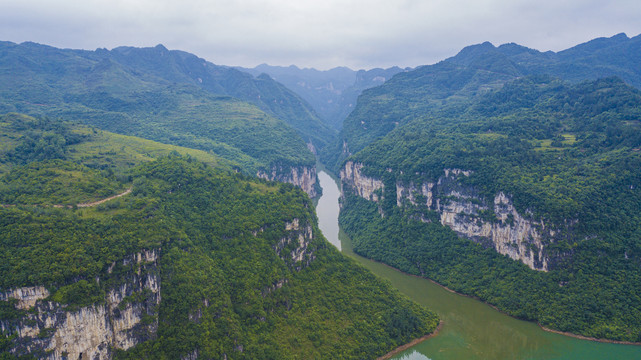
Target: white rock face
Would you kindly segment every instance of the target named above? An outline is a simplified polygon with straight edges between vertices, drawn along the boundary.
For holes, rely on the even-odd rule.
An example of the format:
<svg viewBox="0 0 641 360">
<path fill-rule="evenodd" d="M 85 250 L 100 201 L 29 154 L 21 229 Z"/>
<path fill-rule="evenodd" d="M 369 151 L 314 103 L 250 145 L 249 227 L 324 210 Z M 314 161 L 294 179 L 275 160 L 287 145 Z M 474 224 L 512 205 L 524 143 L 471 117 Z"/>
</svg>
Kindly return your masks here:
<svg viewBox="0 0 641 360">
<path fill-rule="evenodd" d="M 463 236 L 474 239 L 480 237 L 488 238 L 492 240 L 493 245 L 497 252 L 506 255 L 515 260 L 521 261 L 532 269 L 546 271 L 548 270 L 547 260 L 543 251 L 542 237 L 538 229 L 542 228 L 542 224 L 526 219 L 517 212 L 509 198 L 502 192 L 494 197 L 493 209 L 498 222 L 491 222 L 478 218 L 479 210 L 488 210 L 487 206 L 475 204 L 471 202 L 473 198 L 458 197 L 459 200 L 452 200 L 440 206 L 441 222 Z M 446 196 L 457 197 L 457 193 L 453 192 Z"/>
<path fill-rule="evenodd" d="M 407 199 L 411 205 L 418 205 L 416 198 L 416 194 L 425 197 L 425 206 L 432 207 L 433 197 L 432 189 L 434 186 L 434 184 L 430 182 L 422 182 L 419 188 L 412 182 L 407 186 L 400 182 L 397 182 L 396 184 L 397 206 L 403 206 L 403 200 Z"/>
<path fill-rule="evenodd" d="M 384 189 L 384 183 L 380 180 L 368 177 L 362 174 L 361 170 L 364 164 L 348 161 L 340 172 L 341 181 L 347 184 L 355 190 L 358 195 L 368 200 L 374 201 L 378 201 L 379 197 L 375 192 L 380 189 Z"/>
<path fill-rule="evenodd" d="M 46 298 L 50 295 L 48 290 L 42 286 L 36 286 L 32 287 L 25 287 L 13 289 L 8 291 L 4 293 L 0 293 L 0 300 L 5 301 L 13 298 L 18 300 L 16 307 L 19 309 L 26 310 L 35 306 L 36 302 L 39 300 Z"/>
<path fill-rule="evenodd" d="M 310 223 L 301 224 L 299 219 L 295 218 L 290 222 L 285 223 L 285 230 L 289 233 L 277 243 L 274 248 L 278 255 L 285 260 L 288 256 L 295 265 L 296 269 L 299 270 L 309 265 L 316 256 L 308 250 L 308 245 L 313 239 L 313 229 Z M 297 242 L 297 246 L 288 254 L 284 254 L 284 248 L 293 242 Z"/>
<path fill-rule="evenodd" d="M 269 180 L 290 183 L 303 189 L 310 197 L 314 197 L 318 195 L 316 189 L 317 177 L 316 166 L 311 167 L 294 167 L 290 168 L 276 167 L 272 168 L 271 172 L 267 173 L 263 171 L 257 172 L 257 177 Z"/>
<path fill-rule="evenodd" d="M 552 229 L 546 228 L 543 222 L 527 218 L 517 212 L 510 198 L 502 192 L 496 195 L 491 204 L 486 204 L 485 200 L 479 197 L 473 189 L 465 189 L 457 179 L 463 176 L 469 176 L 473 173 L 469 170 L 453 169 L 444 169 L 444 174 L 436 182 L 424 181 L 419 184 L 412 182 L 405 184 L 400 181 L 396 183 L 396 202 L 398 207 L 414 205 L 418 205 L 417 196 L 422 196 L 427 207 L 440 213 L 440 223 L 449 227 L 460 235 L 484 244 L 491 244 L 497 252 L 524 263 L 533 269 L 548 271 L 548 261 L 544 249 L 543 238 L 552 239 L 557 232 Z M 347 162 L 341 172 L 342 182 L 356 191 L 358 195 L 368 200 L 379 201 L 374 191 L 385 188 L 380 180 L 363 176 L 361 172 L 363 164 Z"/>
<path fill-rule="evenodd" d="M 147 250 L 126 257 L 120 262 L 124 266 L 133 263 L 138 265 L 137 271 L 127 274 L 126 281 L 118 287 L 109 290 L 104 304 L 90 306 L 71 311 L 66 310 L 67 306 L 48 301 L 34 301 L 35 310 L 17 323 L 12 323 L 0 320 L 0 329 L 15 334 L 20 338 L 18 347 L 13 351 L 26 352 L 41 350 L 49 352 L 45 359 L 110 359 L 112 347 L 125 350 L 139 343 L 141 338 L 154 336 L 158 323 L 141 324 L 141 318 L 152 310 L 146 307 L 160 304 L 160 287 L 159 276 L 155 270 L 158 266 L 159 250 Z M 131 294 L 145 292 L 146 303 L 137 303 L 132 301 L 122 302 Z M 53 332 L 53 336 L 38 337 L 43 332 Z M 43 298 L 44 294 L 41 290 L 38 294 L 39 300 Z M 108 268 L 112 269 L 118 264 L 113 264 Z"/>
<path fill-rule="evenodd" d="M 107 359 L 110 357 L 108 345 L 111 341 L 113 335 L 104 306 L 82 308 L 75 312 L 68 312 L 62 323 L 56 325 L 56 331 L 49 344 L 46 350 L 53 350 L 55 355 L 52 359 L 62 359 L 62 354 L 67 352 L 68 358 L 77 359 Z"/>
</svg>

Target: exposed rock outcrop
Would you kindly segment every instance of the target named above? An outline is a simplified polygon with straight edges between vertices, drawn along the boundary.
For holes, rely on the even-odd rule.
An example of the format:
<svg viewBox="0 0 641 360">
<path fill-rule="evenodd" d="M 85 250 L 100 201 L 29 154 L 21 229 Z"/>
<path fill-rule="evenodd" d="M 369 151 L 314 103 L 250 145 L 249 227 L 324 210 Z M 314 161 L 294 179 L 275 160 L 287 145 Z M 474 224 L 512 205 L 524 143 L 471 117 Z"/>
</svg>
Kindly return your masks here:
<svg viewBox="0 0 641 360">
<path fill-rule="evenodd" d="M 318 196 L 317 172 L 315 166 L 309 167 L 302 166 L 298 167 L 292 167 L 274 166 L 269 173 L 262 171 L 257 171 L 257 177 L 273 181 L 277 181 L 281 182 L 290 183 L 301 188 L 304 191 L 312 198 Z"/>
<path fill-rule="evenodd" d="M 119 274 L 125 274 L 121 279 L 114 279 L 119 284 L 109 289 L 103 302 L 79 308 L 75 308 L 43 298 L 44 292 L 39 292 L 32 304 L 33 309 L 22 318 L 16 321 L 0 321 L 0 327 L 5 333 L 14 334 L 19 338 L 11 351 L 15 354 L 33 354 L 42 359 L 110 359 L 112 348 L 125 350 L 139 343 L 155 337 L 157 326 L 157 307 L 160 302 L 160 283 L 158 267 L 159 250 L 148 250 L 128 256 L 118 263 L 114 263 L 107 269 L 110 274 L 118 265 L 124 268 Z"/>
<path fill-rule="evenodd" d="M 385 189 L 382 181 L 377 179 L 366 176 L 362 174 L 363 164 L 350 161 L 348 161 L 340 172 L 341 181 L 355 190 L 358 195 L 368 200 L 374 201 L 378 201 L 379 197 L 376 191 Z"/>
<path fill-rule="evenodd" d="M 396 182 L 396 203 L 398 207 L 423 205 L 439 214 L 441 224 L 449 227 L 460 235 L 480 243 L 523 263 L 536 270 L 548 271 L 548 260 L 544 244 L 554 241 L 555 231 L 541 221 L 534 220 L 528 213 L 520 214 L 514 206 L 510 197 L 500 191 L 492 200 L 484 198 L 472 187 L 462 185 L 460 180 L 472 174 L 470 170 L 452 169 L 444 169 L 443 174 L 435 181 L 426 180 L 422 182 Z M 363 164 L 348 161 L 340 173 L 343 184 L 353 189 L 356 194 L 370 201 L 380 201 L 379 197 L 376 193 L 378 189 L 385 190 L 382 181 L 362 175 Z M 421 221 L 430 221 L 425 217 L 421 217 Z"/>
<path fill-rule="evenodd" d="M 309 265 L 314 260 L 315 255 L 308 246 L 313 239 L 313 229 L 311 224 L 307 222 L 301 224 L 300 220 L 296 218 L 285 224 L 286 236 L 279 240 L 274 249 L 277 253 L 286 263 L 290 264 L 294 269 L 299 270 Z"/>
<path fill-rule="evenodd" d="M 16 307 L 19 309 L 25 310 L 31 308 L 35 305 L 37 301 L 48 297 L 50 295 L 48 290 L 42 286 L 35 286 L 33 287 L 25 287 L 13 289 L 8 291 L 4 293 L 0 293 L 0 301 L 6 301 L 10 299 L 17 299 L 18 301 Z"/>
<path fill-rule="evenodd" d="M 407 187 L 401 182 L 396 182 L 396 192 L 397 206 L 402 207 L 406 199 L 410 204 L 414 205 L 418 205 L 418 195 L 423 197 L 421 203 L 428 207 L 432 207 L 433 197 L 432 189 L 434 184 L 430 182 L 425 182 L 417 186 L 411 181 Z"/>
</svg>

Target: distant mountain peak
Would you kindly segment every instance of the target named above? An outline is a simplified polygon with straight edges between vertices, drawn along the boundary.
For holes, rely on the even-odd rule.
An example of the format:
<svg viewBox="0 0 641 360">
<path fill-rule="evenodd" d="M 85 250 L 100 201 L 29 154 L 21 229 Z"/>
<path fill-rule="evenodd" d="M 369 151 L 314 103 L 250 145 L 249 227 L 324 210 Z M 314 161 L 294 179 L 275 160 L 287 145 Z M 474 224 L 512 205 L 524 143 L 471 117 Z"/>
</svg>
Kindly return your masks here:
<svg viewBox="0 0 641 360">
<path fill-rule="evenodd" d="M 480 44 L 477 44 L 464 47 L 458 54 L 451 59 L 459 63 L 469 64 L 472 60 L 482 55 L 490 53 L 496 52 L 497 48 L 490 42 L 487 41 Z"/>
<path fill-rule="evenodd" d="M 610 39 L 617 40 L 627 40 L 631 39 L 627 36 L 627 34 L 623 32 L 620 33 L 615 35 L 610 38 Z"/>
<path fill-rule="evenodd" d="M 262 73 L 256 77 L 257 79 L 264 80 L 272 80 L 272 78 L 266 73 Z"/>
<path fill-rule="evenodd" d="M 155 46 L 154 49 L 164 52 L 168 52 L 169 51 L 164 45 L 160 44 L 159 44 Z"/>
</svg>

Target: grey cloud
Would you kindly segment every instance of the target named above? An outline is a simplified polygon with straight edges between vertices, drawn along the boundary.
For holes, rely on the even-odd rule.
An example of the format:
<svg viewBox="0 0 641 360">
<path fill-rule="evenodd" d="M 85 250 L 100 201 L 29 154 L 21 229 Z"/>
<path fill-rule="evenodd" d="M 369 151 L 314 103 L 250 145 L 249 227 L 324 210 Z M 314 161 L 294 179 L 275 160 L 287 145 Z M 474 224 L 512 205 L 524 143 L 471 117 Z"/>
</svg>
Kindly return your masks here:
<svg viewBox="0 0 641 360">
<path fill-rule="evenodd" d="M 295 64 L 302 67 L 328 68 L 345 65 L 354 68 L 368 68 L 380 66 L 413 66 L 432 63 L 454 54 L 464 46 L 485 41 L 496 43 L 514 42 L 541 50 L 560 50 L 594 38 L 625 32 L 631 37 L 641 33 L 641 2 L 634 0 L 616 0 L 607 2 L 592 0 L 476 0 L 342 0 L 248 0 L 132 1 L 22 0 L 3 4 L 0 14 L 0 39 L 17 42 L 34 41 L 60 47 L 94 49 L 100 47 L 110 48 L 122 45 L 151 46 L 161 43 L 169 48 L 190 51 L 217 64 L 252 66 L 265 62 L 276 65 Z"/>
</svg>

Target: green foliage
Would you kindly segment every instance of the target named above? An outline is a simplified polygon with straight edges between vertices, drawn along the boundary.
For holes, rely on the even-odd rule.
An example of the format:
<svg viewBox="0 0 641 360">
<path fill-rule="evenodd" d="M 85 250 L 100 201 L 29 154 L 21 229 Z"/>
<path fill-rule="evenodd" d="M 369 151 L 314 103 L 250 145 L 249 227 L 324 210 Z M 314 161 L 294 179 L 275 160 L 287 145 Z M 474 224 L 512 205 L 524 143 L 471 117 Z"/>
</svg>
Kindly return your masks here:
<svg viewBox="0 0 641 360">
<path fill-rule="evenodd" d="M 159 269 L 162 300 L 155 313 L 144 313 L 142 323 L 158 323 L 157 336 L 126 351 L 116 351 L 115 358 L 176 359 L 198 350 L 199 356 L 210 358 L 280 358 L 369 358 L 379 356 L 412 339 L 434 331 L 438 322 L 436 315 L 416 305 L 328 244 L 318 230 L 311 200 L 299 189 L 291 185 L 261 181 L 207 166 L 193 159 L 174 154 L 142 164 L 127 173 L 133 181 L 133 193 L 118 199 L 117 205 L 102 208 L 60 209 L 38 206 L 0 207 L 0 256 L 5 260 L 0 265 L 0 289 L 45 284 L 52 293 L 49 300 L 67 304 L 67 310 L 102 303 L 108 290 L 135 272 L 125 266 L 107 270 L 127 256 L 145 249 L 159 249 Z M 314 236 L 306 246 L 303 262 L 293 260 L 290 252 L 299 246 L 298 233 L 290 234 L 284 226 L 294 219 L 304 227 L 309 225 Z M 147 299 L 144 291 L 125 297 L 122 306 Z M 279 244 L 289 237 L 293 240 L 279 251 Z"/>
<path fill-rule="evenodd" d="M 83 279 L 68 285 L 63 286 L 50 296 L 50 300 L 60 303 L 72 305 L 75 308 L 77 308 L 101 303 L 105 296 L 104 291 L 101 291 L 99 285 L 94 281 L 89 282 Z"/>
<path fill-rule="evenodd" d="M 0 360 L 33 360 L 37 358 L 29 353 L 29 355 L 17 356 L 10 353 L 12 342 L 16 337 L 15 335 L 8 336 L 3 333 L 5 332 L 0 332 Z"/>
<path fill-rule="evenodd" d="M 476 297 L 515 317 L 537 322 L 546 327 L 592 337 L 638 342 L 641 341 L 641 274 L 639 257 L 625 259 L 620 253 L 631 250 L 629 241 L 625 238 L 595 238 L 582 242 L 573 250 L 574 255 L 565 267 L 548 272 L 533 271 L 525 265 L 468 240 L 460 238 L 448 228 L 435 223 L 426 224 L 412 219 L 400 211 L 389 211 L 384 218 L 380 216 L 377 205 L 362 199 L 349 193 L 340 215 L 341 226 L 350 234 L 356 253 L 390 265 L 410 274 L 427 277 L 455 291 Z M 634 247 L 637 254 L 640 249 L 638 243 Z M 638 237 L 640 232 L 630 235 Z"/>
<path fill-rule="evenodd" d="M 394 189 L 397 181 L 408 183 L 436 182 L 443 174 L 443 169 L 472 170 L 469 177 L 458 177 L 463 186 L 475 190 L 481 202 L 490 203 L 499 192 L 509 195 L 519 213 L 555 229 L 560 235 L 544 241 L 545 253 L 549 260 L 550 273 L 537 272 L 466 239 L 460 239 L 432 217 L 433 224 L 420 224 L 415 213 L 430 218 L 430 209 L 396 208 L 396 193 L 384 192 L 380 207 L 386 217 L 382 220 L 376 207 L 352 196 L 347 198 L 340 219 L 354 240 L 356 252 L 415 274 L 421 274 L 460 292 L 480 298 L 515 316 L 536 321 L 547 327 L 596 337 L 640 342 L 641 319 L 640 308 L 641 221 L 638 211 L 641 207 L 641 135 L 638 120 L 641 116 L 641 93 L 614 77 L 572 85 L 544 76 L 534 76 L 508 83 L 501 89 L 470 100 L 466 108 L 452 105 L 424 115 L 406 109 L 407 119 L 386 135 L 349 159 L 364 164 L 363 173 L 383 180 L 387 189 Z M 480 211 L 479 218 L 491 221 L 493 214 Z M 449 201 L 445 196 L 434 194 L 442 201 Z M 622 290 L 622 283 L 634 284 Z"/>
<path fill-rule="evenodd" d="M 33 162 L 25 166 L 18 166 L 0 177 L 0 204 L 59 205 L 69 206 L 109 197 L 125 190 L 123 184 L 118 182 L 114 176 L 70 162 L 61 160 L 53 160 L 42 162 Z"/>
<path fill-rule="evenodd" d="M 235 164 L 245 172 L 254 175 L 258 169 L 270 169 L 275 165 L 313 165 L 315 160 L 299 133 L 305 134 L 306 140 L 317 141 L 317 147 L 329 142 L 334 133 L 319 120 L 298 97 L 270 79 L 255 79 L 236 70 L 216 66 L 189 54 L 169 51 L 161 47 L 152 49 L 117 49 L 112 52 L 100 51 L 95 52 L 62 50 L 31 44 L 19 45 L 4 43 L 0 45 L 5 53 L 0 64 L 13 70 L 9 73 L 0 73 L 0 112 L 17 112 L 40 116 L 60 117 L 121 134 L 137 136 L 169 144 L 184 146 L 213 153 Z M 32 150 L 52 158 L 60 158 L 59 148 L 65 144 L 59 136 L 45 135 L 27 142 L 22 152 L 28 154 Z M 283 120 L 273 116 L 281 116 L 299 131 L 295 130 Z"/>
<path fill-rule="evenodd" d="M 577 239 L 599 231 L 628 228 L 634 223 L 635 209 L 641 205 L 641 196 L 636 185 L 640 183 L 638 168 L 641 163 L 641 154 L 634 149 L 641 145 L 641 133 L 638 126 L 629 120 L 641 117 L 641 94 L 615 79 L 609 79 L 569 86 L 550 79 L 538 77 L 522 79 L 482 98 L 472 107 L 453 116 L 418 118 L 400 127 L 351 159 L 367 164 L 366 172 L 382 179 L 390 168 L 400 180 L 436 180 L 445 168 L 457 168 L 474 171 L 466 183 L 475 186 L 488 199 L 501 191 L 512 196 L 519 213 L 533 212 L 535 218 L 561 224 L 567 220 L 578 220 Z M 546 139 L 557 141 L 563 147 L 553 148 L 539 146 Z"/>
<path fill-rule="evenodd" d="M 352 113 L 347 117 L 337 142 L 321 154 L 323 162 L 336 172 L 348 154 L 355 154 L 370 144 L 383 137 L 397 126 L 413 119 L 436 114 L 440 117 L 449 112 L 465 109 L 478 98 L 520 78 L 531 76 L 547 77 L 551 76 L 575 83 L 583 81 L 615 76 L 636 87 L 641 87 L 641 72 L 637 65 L 641 56 L 641 35 L 630 39 L 623 33 L 610 38 L 600 38 L 558 53 L 548 52 L 544 53 L 512 43 L 496 47 L 488 42 L 466 47 L 455 56 L 435 64 L 419 67 L 411 71 L 398 74 L 379 87 L 364 91 Z M 512 100 L 526 101 L 534 93 L 516 95 Z"/>
<path fill-rule="evenodd" d="M 0 319 L 7 321 L 9 321 L 20 318 L 24 315 L 24 311 L 20 310 L 16 308 L 18 301 L 19 300 L 11 298 L 5 301 L 0 301 Z"/>
<path fill-rule="evenodd" d="M 0 116 L 0 136 L 2 140 L 0 148 L 0 175 L 18 165 L 26 165 L 34 161 L 41 161 L 55 158 L 59 160 L 67 160 L 78 163 L 90 168 L 104 171 L 103 176 L 115 176 L 121 180 L 124 172 L 131 167 L 141 162 L 150 160 L 176 152 L 193 157 L 212 165 L 224 165 L 230 167 L 229 163 L 207 152 L 172 145 L 168 145 L 140 138 L 116 134 L 61 120 L 52 120 L 48 118 L 37 118 L 15 113 Z M 65 140 L 57 143 L 60 147 L 55 151 L 50 153 L 41 151 L 43 148 L 33 148 L 30 144 L 34 138 L 43 138 L 49 136 Z"/>
</svg>

